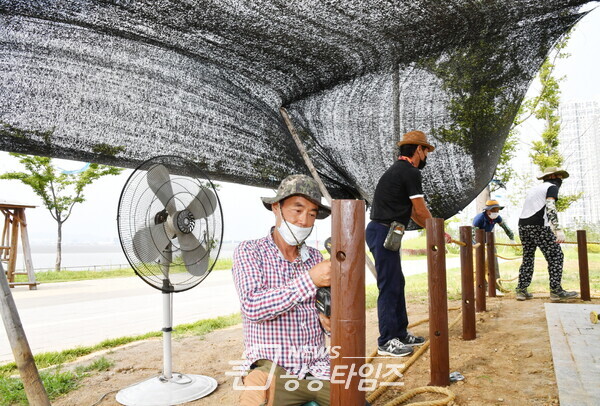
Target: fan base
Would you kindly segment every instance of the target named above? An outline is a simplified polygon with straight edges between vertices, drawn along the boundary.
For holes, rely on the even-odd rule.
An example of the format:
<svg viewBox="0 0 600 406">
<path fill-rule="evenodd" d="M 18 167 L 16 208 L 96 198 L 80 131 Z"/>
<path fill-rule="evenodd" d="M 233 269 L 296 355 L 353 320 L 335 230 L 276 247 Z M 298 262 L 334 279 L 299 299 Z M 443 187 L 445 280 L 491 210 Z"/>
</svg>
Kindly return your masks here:
<svg viewBox="0 0 600 406">
<path fill-rule="evenodd" d="M 173 373 L 173 377 L 167 380 L 162 377 L 154 377 L 120 390 L 116 395 L 116 399 L 120 404 L 128 406 L 155 406 L 176 405 L 198 399 L 206 396 L 213 392 L 217 386 L 217 381 L 211 377 L 200 375 L 193 375 Z"/>
</svg>

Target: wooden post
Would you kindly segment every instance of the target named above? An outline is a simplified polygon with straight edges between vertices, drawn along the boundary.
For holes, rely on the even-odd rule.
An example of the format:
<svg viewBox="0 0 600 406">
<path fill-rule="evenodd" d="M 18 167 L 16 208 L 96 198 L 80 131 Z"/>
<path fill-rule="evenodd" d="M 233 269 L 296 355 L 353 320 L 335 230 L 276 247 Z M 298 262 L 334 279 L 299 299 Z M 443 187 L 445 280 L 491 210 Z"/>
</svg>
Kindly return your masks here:
<svg viewBox="0 0 600 406">
<path fill-rule="evenodd" d="M 365 340 L 365 274 L 364 270 L 365 256 L 364 232 L 365 228 L 365 202 L 361 200 L 332 200 L 332 222 L 331 283 L 332 305 L 331 324 L 332 328 L 331 345 L 332 349 L 337 349 L 339 356 L 331 358 L 331 374 L 330 405 L 335 406 L 365 406 L 365 392 L 358 389 L 361 377 L 357 374 L 364 363 L 366 347 Z"/>
<path fill-rule="evenodd" d="M 476 242 L 480 245 L 475 249 L 476 255 L 476 312 L 482 312 L 486 311 L 485 281 L 485 231 L 482 229 L 476 229 L 475 232 Z"/>
<path fill-rule="evenodd" d="M 29 287 L 30 290 L 37 290 L 37 285 L 36 280 L 31 253 L 30 243 L 29 243 L 26 217 L 24 208 L 20 208 L 22 209 L 18 209 L 21 235 L 21 242 L 23 247 L 22 251 L 23 251 L 25 266 L 28 275 Z"/>
<path fill-rule="evenodd" d="M 24 331 L 18 313 L 14 300 L 11 294 L 9 285 L 4 273 L 4 269 L 0 262 L 0 311 L 7 334 L 18 369 L 23 383 L 25 392 L 30 405 L 43 406 L 50 405 L 46 391 L 42 383 Z"/>
<path fill-rule="evenodd" d="M 582 300 L 589 301 L 591 300 L 590 294 L 589 277 L 588 257 L 587 250 L 587 239 L 585 230 L 577 230 L 578 255 L 579 265 L 580 291 L 580 296 Z"/>
<path fill-rule="evenodd" d="M 448 320 L 447 289 L 445 255 L 444 222 L 442 218 L 430 218 L 426 220 L 427 244 L 428 281 L 429 295 L 429 318 L 430 360 L 430 385 L 437 386 L 449 386 L 449 353 Z"/>
<path fill-rule="evenodd" d="M 3 259 L 9 258 L 10 252 L 10 248 L 9 250 L 10 244 L 8 235 L 10 228 L 10 221 L 9 216 L 5 209 L 0 210 L 4 216 L 4 224 L 2 233 L 2 237 L 0 243 L 0 260 L 5 260 Z"/>
<path fill-rule="evenodd" d="M 473 255 L 472 230 L 472 226 L 462 226 L 460 229 L 460 240 L 466 244 L 460 247 L 461 271 L 462 310 L 463 332 L 463 340 L 472 340 L 476 338 L 476 328 L 475 305 L 474 291 L 473 268 Z"/>
<path fill-rule="evenodd" d="M 495 249 L 494 232 L 486 232 L 487 251 L 487 255 L 486 260 L 487 260 L 488 276 L 488 297 L 496 297 L 496 272 L 495 267 L 496 263 L 495 256 Z"/>
<path fill-rule="evenodd" d="M 10 251 L 10 255 L 8 265 L 7 279 L 9 283 L 14 281 L 16 266 L 18 250 L 19 219 L 15 209 L 12 214 L 11 239 Z"/>
</svg>

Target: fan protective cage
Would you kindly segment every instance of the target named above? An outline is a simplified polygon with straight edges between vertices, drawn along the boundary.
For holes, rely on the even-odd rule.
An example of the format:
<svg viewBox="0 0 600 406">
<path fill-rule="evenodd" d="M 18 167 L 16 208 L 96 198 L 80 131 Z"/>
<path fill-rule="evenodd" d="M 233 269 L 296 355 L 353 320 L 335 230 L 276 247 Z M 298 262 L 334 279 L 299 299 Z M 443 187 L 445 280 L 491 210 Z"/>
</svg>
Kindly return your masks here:
<svg viewBox="0 0 600 406">
<path fill-rule="evenodd" d="M 126 182 L 119 199 L 117 220 L 120 243 L 126 257 L 136 274 L 151 286 L 164 292 L 180 292 L 193 288 L 204 280 L 215 266 L 221 248 L 223 232 L 223 220 L 220 202 L 214 185 L 198 165 L 191 161 L 177 156 L 158 156 L 145 161 L 135 169 Z M 186 223 L 184 229 L 186 233 L 185 237 L 194 244 L 185 244 L 176 236 L 171 233 L 167 223 L 182 224 L 182 218 Z M 168 214 L 176 214 L 174 219 L 170 217 L 166 220 Z M 158 177 L 153 176 L 157 171 L 163 175 Z M 190 206 L 195 215 L 190 218 Z M 140 238 L 140 234 L 145 234 L 146 238 Z M 152 229 L 152 233 L 143 231 Z"/>
</svg>

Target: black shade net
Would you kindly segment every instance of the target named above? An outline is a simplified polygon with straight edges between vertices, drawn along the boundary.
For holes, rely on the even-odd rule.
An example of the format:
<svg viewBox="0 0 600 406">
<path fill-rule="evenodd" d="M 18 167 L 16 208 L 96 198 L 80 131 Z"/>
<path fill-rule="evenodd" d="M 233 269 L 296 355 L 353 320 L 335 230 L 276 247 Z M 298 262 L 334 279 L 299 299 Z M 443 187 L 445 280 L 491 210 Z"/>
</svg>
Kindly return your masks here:
<svg viewBox="0 0 600 406">
<path fill-rule="evenodd" d="M 434 216 L 450 217 L 469 203 L 492 178 L 502 147 L 517 109 L 533 77 L 554 43 L 584 15 L 577 10 L 588 1 L 489 0 L 407 1 L 358 0 L 354 1 L 240 1 L 130 0 L 60 1 L 0 0 L 0 149 L 11 151 L 134 167 L 153 156 L 170 154 L 193 160 L 213 179 L 274 188 L 287 174 L 309 173 L 278 110 L 286 106 L 314 163 L 335 198 L 371 198 L 380 175 L 394 160 L 395 144 L 404 132 L 416 129 L 427 132 L 436 148 L 424 172 L 424 188 Z"/>
</svg>

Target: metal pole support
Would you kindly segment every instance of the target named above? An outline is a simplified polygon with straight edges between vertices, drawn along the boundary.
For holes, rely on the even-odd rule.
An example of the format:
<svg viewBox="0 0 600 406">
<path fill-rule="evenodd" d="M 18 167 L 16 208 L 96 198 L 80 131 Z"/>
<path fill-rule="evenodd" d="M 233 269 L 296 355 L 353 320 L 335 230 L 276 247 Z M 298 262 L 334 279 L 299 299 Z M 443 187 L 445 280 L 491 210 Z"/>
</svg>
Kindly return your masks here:
<svg viewBox="0 0 600 406">
<path fill-rule="evenodd" d="M 476 242 L 480 245 L 475 249 L 476 259 L 475 263 L 476 267 L 476 312 L 486 312 L 485 280 L 485 231 L 482 229 L 476 229 L 475 234 Z"/>
<path fill-rule="evenodd" d="M 426 220 L 427 244 L 428 281 L 429 295 L 429 334 L 431 355 L 430 360 L 430 385 L 437 386 L 449 386 L 449 353 L 448 320 L 447 290 L 446 273 L 444 227 L 444 221 L 440 218 L 431 218 Z"/>
<path fill-rule="evenodd" d="M 358 389 L 361 378 L 358 373 L 365 360 L 365 274 L 364 270 L 365 258 L 365 202 L 361 200 L 332 200 L 332 220 L 331 283 L 332 305 L 331 324 L 332 328 L 331 347 L 336 349 L 339 355 L 331 360 L 330 405 L 335 406 L 365 406 L 365 392 Z"/>
<path fill-rule="evenodd" d="M 588 257 L 587 250 L 587 239 L 585 230 L 577 230 L 578 257 L 579 263 L 580 292 L 581 300 L 587 301 L 591 300 L 590 294 L 589 275 Z"/>
<path fill-rule="evenodd" d="M 474 290 L 473 265 L 472 226 L 462 226 L 460 229 L 460 240 L 466 245 L 460 247 L 461 271 L 462 312 L 463 332 L 463 340 L 474 340 L 476 336 L 475 298 Z"/>
</svg>

